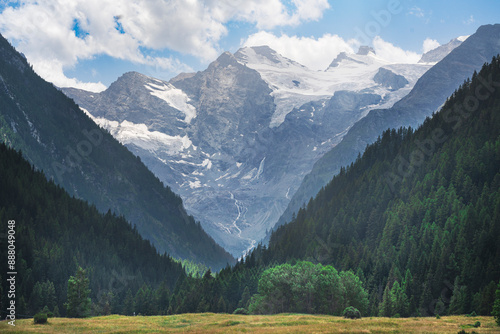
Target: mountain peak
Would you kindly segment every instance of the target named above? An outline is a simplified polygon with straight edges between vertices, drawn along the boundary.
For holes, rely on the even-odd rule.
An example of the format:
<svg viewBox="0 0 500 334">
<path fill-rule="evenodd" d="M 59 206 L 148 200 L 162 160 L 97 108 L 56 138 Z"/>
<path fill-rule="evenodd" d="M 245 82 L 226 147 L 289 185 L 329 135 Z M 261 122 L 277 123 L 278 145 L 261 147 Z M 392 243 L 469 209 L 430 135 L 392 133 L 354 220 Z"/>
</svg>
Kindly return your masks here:
<svg viewBox="0 0 500 334">
<path fill-rule="evenodd" d="M 331 68 L 338 67 L 342 62 L 346 62 L 360 64 L 365 64 L 370 62 L 363 56 L 375 55 L 375 51 L 372 47 L 368 46 L 360 46 L 356 54 L 352 53 L 343 52 L 339 53 L 329 66 L 327 70 Z"/>
<path fill-rule="evenodd" d="M 216 66 L 224 66 L 235 65 L 237 62 L 235 55 L 228 51 L 224 51 L 217 59 L 217 60 L 210 65 L 211 66 L 215 65 Z"/>
<path fill-rule="evenodd" d="M 256 53 L 256 54 L 264 57 L 270 61 L 274 63 L 280 63 L 279 56 L 279 54 L 274 50 L 268 46 L 264 45 L 262 46 L 255 46 L 250 48 Z"/>
<path fill-rule="evenodd" d="M 134 71 L 124 72 L 120 77 L 119 76 L 115 82 L 126 81 L 142 82 L 150 80 L 158 80 L 151 77 L 141 73 Z"/>
<path fill-rule="evenodd" d="M 128 91 L 132 87 L 136 87 L 143 86 L 147 82 L 154 80 L 148 76 L 135 71 L 129 71 L 131 72 L 126 72 L 119 77 L 113 82 L 111 84 L 106 90 L 113 91 L 122 90 L 120 89 L 127 88 Z M 130 85 L 131 82 L 134 85 Z"/>
<path fill-rule="evenodd" d="M 283 56 L 270 47 L 266 45 L 261 46 L 243 47 L 236 52 L 234 56 L 241 63 L 247 65 L 253 64 L 254 65 L 264 64 L 273 66 L 274 67 L 287 68 L 291 66 L 295 66 L 303 68 L 305 67 L 297 62 Z"/>
<path fill-rule="evenodd" d="M 329 66 L 329 68 L 337 67 L 344 61 L 348 61 L 360 64 L 363 64 L 363 62 L 357 60 L 349 56 L 353 55 L 354 54 L 349 54 L 345 52 L 341 52 L 332 62 Z"/>
<path fill-rule="evenodd" d="M 368 46 L 360 46 L 358 51 L 357 54 L 358 55 L 368 55 L 370 53 L 376 54 L 374 49 L 372 47 Z"/>
<path fill-rule="evenodd" d="M 235 53 L 235 57 L 239 60 L 248 61 L 251 56 L 256 56 L 272 62 L 273 63 L 278 63 L 280 62 L 278 53 L 267 45 L 260 46 L 244 47 L 240 49 Z"/>
<path fill-rule="evenodd" d="M 419 63 L 436 63 L 440 61 L 445 57 L 453 50 L 461 44 L 466 40 L 468 36 L 462 36 L 451 40 L 446 44 L 440 46 L 427 52 L 427 53 L 423 54 L 420 60 L 419 59 Z"/>
</svg>

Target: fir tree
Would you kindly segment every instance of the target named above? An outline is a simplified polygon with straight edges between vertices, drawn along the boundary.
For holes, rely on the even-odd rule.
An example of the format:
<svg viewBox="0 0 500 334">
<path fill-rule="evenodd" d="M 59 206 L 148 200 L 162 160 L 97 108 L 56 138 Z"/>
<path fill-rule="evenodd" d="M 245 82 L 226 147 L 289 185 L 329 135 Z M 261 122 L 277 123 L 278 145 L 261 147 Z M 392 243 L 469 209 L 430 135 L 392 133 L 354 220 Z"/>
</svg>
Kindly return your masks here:
<svg viewBox="0 0 500 334">
<path fill-rule="evenodd" d="M 72 317 L 79 318 L 90 316 L 91 300 L 89 296 L 90 292 L 89 285 L 89 280 L 86 276 L 86 272 L 81 266 L 77 270 L 76 275 L 69 278 L 68 283 L 67 303 L 65 304 L 67 312 L 68 317 Z"/>
<path fill-rule="evenodd" d="M 500 281 L 499 281 L 496 292 L 495 293 L 495 300 L 492 312 L 492 314 L 496 320 L 497 323 L 500 327 Z"/>
<path fill-rule="evenodd" d="M 390 317 L 392 314 L 392 298 L 391 289 L 389 288 L 389 284 L 387 284 L 384 290 L 382 301 L 379 305 L 379 313 L 378 315 L 382 317 Z"/>
</svg>

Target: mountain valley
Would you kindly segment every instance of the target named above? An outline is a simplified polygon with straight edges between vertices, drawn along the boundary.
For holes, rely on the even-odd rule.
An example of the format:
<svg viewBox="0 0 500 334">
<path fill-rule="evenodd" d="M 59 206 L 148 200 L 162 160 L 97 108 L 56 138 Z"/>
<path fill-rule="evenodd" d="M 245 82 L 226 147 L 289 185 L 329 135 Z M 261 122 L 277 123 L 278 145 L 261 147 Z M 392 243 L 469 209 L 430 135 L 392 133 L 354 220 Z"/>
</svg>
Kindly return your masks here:
<svg viewBox="0 0 500 334">
<path fill-rule="evenodd" d="M 241 256 L 256 245 L 274 225 L 283 212 L 305 176 L 317 160 L 338 144 L 353 125 L 374 109 L 390 107 L 410 92 L 417 81 L 435 63 L 393 64 L 378 57 L 371 48 L 363 47 L 355 54 L 341 53 L 325 71 L 315 71 L 282 56 L 266 46 L 242 48 L 234 54 L 225 52 L 203 72 L 179 75 L 167 82 L 137 73 L 126 73 L 102 93 L 92 93 L 70 88 L 62 90 L 77 102 L 94 120 L 134 153 L 166 184 L 182 197 L 189 213 L 199 219 L 204 229 L 220 244 L 235 256 Z M 453 48 L 442 46 L 441 53 L 435 51 L 433 61 L 443 57 Z M 454 40 L 449 43 L 455 48 L 462 41 Z"/>
</svg>

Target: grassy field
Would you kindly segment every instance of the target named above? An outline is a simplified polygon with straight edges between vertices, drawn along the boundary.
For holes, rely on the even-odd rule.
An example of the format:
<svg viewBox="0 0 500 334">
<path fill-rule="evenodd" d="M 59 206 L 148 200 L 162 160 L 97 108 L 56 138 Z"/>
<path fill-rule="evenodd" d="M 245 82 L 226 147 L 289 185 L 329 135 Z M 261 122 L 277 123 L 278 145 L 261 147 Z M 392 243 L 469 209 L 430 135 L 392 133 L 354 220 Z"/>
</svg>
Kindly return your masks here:
<svg viewBox="0 0 500 334">
<path fill-rule="evenodd" d="M 269 316 L 251 316 L 205 313 L 202 314 L 186 314 L 170 316 L 129 317 L 115 315 L 82 319 L 50 318 L 48 324 L 40 325 L 33 325 L 33 319 L 17 320 L 15 327 L 8 325 L 6 321 L 0 322 L 0 332 L 5 333 L 410 333 L 457 333 L 463 329 L 468 333 L 500 333 L 500 329 L 491 317 L 475 317 L 453 316 L 438 318 L 407 318 L 403 319 L 385 318 L 364 318 L 360 320 L 349 320 L 339 317 L 296 314 L 285 314 Z M 470 326 L 480 320 L 481 325 L 478 329 Z"/>
</svg>

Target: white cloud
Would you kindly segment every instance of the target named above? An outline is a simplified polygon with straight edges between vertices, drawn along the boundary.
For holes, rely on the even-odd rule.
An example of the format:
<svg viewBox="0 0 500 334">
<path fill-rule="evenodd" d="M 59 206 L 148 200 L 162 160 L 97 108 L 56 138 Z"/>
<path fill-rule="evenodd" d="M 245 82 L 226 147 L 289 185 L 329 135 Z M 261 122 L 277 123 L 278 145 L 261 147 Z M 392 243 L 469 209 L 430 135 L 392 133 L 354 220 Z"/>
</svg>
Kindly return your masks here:
<svg viewBox="0 0 500 334">
<path fill-rule="evenodd" d="M 378 36 L 373 39 L 373 46 L 377 55 L 382 58 L 393 63 L 417 63 L 422 56 L 414 52 L 406 51 L 392 44 L 383 40 L 383 39 Z"/>
<path fill-rule="evenodd" d="M 100 82 L 95 83 L 93 82 L 82 82 L 74 78 L 70 78 L 66 77 L 63 71 L 63 67 L 61 63 L 57 61 L 47 61 L 42 59 L 34 63 L 33 67 L 36 72 L 46 80 L 53 83 L 59 87 L 73 87 L 82 89 L 93 92 L 100 92 L 106 89 L 106 86 Z"/>
<path fill-rule="evenodd" d="M 64 76 L 64 70 L 72 67 L 81 60 L 90 59 L 99 55 L 107 55 L 141 64 L 158 66 L 167 69 L 180 72 L 186 68 L 179 60 L 167 57 L 153 58 L 144 53 L 143 49 L 158 50 L 169 50 L 192 55 L 204 61 L 213 60 L 221 51 L 218 46 L 219 40 L 228 33 L 225 24 L 232 20 L 250 22 L 259 28 L 266 29 L 290 25 L 297 25 L 305 21 L 318 20 L 329 6 L 327 0 L 175 0 L 168 1 L 158 0 L 79 0 L 69 1 L 47 0 L 42 1 L 25 0 L 16 8 L 6 8 L 0 15 L 0 30 L 4 36 L 15 42 L 17 48 L 24 54 L 43 78 L 51 78 L 55 84 L 61 86 L 83 84 Z M 76 23 L 82 33 L 77 37 L 73 29 Z"/>
<path fill-rule="evenodd" d="M 427 11 L 422 9 L 422 8 L 415 6 L 413 6 L 408 12 L 408 14 L 414 16 L 422 21 L 427 24 L 430 22 L 430 18 L 432 15 L 432 10 Z"/>
<path fill-rule="evenodd" d="M 435 40 L 430 38 L 426 38 L 423 43 L 423 48 L 422 46 L 423 53 L 426 53 L 440 46 L 440 43 Z"/>
<path fill-rule="evenodd" d="M 314 70 L 322 70 L 326 69 L 335 57 L 341 52 L 354 52 L 352 45 L 354 41 L 347 42 L 337 35 L 326 34 L 319 38 L 290 36 L 284 34 L 279 37 L 265 31 L 261 31 L 248 37 L 248 39 L 242 43 L 245 46 L 254 46 L 267 45 L 282 55 L 298 62 Z"/>
<path fill-rule="evenodd" d="M 472 14 L 468 19 L 463 21 L 464 24 L 469 25 L 473 24 L 475 21 L 475 20 Z"/>
<path fill-rule="evenodd" d="M 241 42 L 242 46 L 256 46 L 267 45 L 282 55 L 315 70 L 323 70 L 327 68 L 335 57 L 341 52 L 345 52 L 350 53 L 357 52 L 360 42 L 355 40 L 346 41 L 337 35 L 326 34 L 319 38 L 290 36 L 284 34 L 279 37 L 269 32 L 261 31 L 248 37 L 248 39 Z M 373 39 L 372 44 L 377 56 L 391 63 L 417 63 L 422 55 L 415 52 L 404 50 L 384 40 L 378 36 Z M 424 50 L 439 46 L 438 42 L 428 38 L 424 41 L 423 46 Z"/>
<path fill-rule="evenodd" d="M 226 21 L 233 19 L 254 23 L 260 29 L 271 29 L 280 26 L 292 26 L 297 25 L 305 21 L 313 21 L 321 18 L 324 10 L 331 8 L 327 0 L 298 0 L 284 1 L 291 4 L 292 10 L 289 10 L 282 0 L 211 0 L 213 13 L 213 17 L 217 18 L 222 21 Z"/>
<path fill-rule="evenodd" d="M 415 6 L 410 9 L 409 14 L 414 16 L 418 18 L 423 18 L 425 15 L 424 11 L 420 8 L 416 6 Z"/>
</svg>

